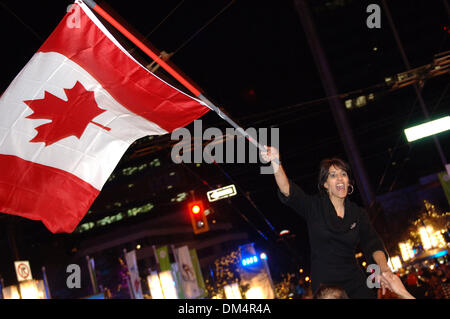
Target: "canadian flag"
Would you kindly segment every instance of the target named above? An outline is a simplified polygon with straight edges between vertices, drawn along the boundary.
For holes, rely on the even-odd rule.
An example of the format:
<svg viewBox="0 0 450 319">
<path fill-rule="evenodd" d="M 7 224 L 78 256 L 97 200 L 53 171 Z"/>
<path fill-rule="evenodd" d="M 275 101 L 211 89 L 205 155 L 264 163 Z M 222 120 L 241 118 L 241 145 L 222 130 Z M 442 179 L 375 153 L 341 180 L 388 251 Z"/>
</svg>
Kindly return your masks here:
<svg viewBox="0 0 450 319">
<path fill-rule="evenodd" d="M 202 103 L 166 83 L 151 73 L 136 61 L 112 36 L 85 4 L 77 2 L 72 13 L 68 13 L 38 51 L 17 76 L 0 98 L 0 212 L 16 215 L 35 220 L 41 220 L 52 233 L 72 232 L 84 216 L 128 147 L 137 139 L 145 136 L 165 134 L 190 123 L 210 110 Z M 77 13 L 77 23 L 73 24 L 73 12 Z"/>
</svg>

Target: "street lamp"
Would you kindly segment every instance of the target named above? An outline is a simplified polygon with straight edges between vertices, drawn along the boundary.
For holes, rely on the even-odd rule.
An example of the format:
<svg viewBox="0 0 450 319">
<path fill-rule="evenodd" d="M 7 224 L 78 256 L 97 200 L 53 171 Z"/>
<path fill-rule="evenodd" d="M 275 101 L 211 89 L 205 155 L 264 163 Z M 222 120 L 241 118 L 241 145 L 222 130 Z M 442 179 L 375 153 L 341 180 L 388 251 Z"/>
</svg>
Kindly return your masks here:
<svg viewBox="0 0 450 319">
<path fill-rule="evenodd" d="M 445 131 L 450 130 L 450 116 L 445 116 L 445 117 L 432 121 L 427 122 L 410 128 L 405 129 L 404 132 L 409 143 L 410 142 L 426 137 L 440 133 Z"/>
<path fill-rule="evenodd" d="M 21 299 L 20 296 L 18 289 L 19 288 L 15 285 L 11 285 L 11 286 L 4 287 L 2 290 L 4 300 L 5 299 Z"/>
<path fill-rule="evenodd" d="M 242 296 L 240 292 L 239 285 L 238 283 L 232 283 L 232 284 L 224 286 L 224 290 L 226 298 L 227 299 L 242 299 Z"/>
<path fill-rule="evenodd" d="M 31 279 L 32 280 L 25 280 L 20 282 L 20 290 L 21 298 L 24 299 L 40 299 L 39 297 L 39 293 L 37 285 L 35 280 Z"/>
</svg>

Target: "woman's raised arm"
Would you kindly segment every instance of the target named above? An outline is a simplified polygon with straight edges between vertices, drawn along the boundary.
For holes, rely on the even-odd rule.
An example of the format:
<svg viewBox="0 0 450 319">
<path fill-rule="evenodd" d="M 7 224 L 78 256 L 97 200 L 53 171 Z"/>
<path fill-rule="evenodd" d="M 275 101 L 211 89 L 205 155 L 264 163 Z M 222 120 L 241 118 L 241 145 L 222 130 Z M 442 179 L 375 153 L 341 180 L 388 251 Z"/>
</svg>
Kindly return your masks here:
<svg viewBox="0 0 450 319">
<path fill-rule="evenodd" d="M 265 161 L 270 161 L 275 173 L 274 174 L 276 182 L 282 194 L 287 197 L 289 196 L 290 192 L 289 180 L 281 164 L 279 152 L 275 147 L 265 146 L 266 151 L 260 152 Z"/>
</svg>

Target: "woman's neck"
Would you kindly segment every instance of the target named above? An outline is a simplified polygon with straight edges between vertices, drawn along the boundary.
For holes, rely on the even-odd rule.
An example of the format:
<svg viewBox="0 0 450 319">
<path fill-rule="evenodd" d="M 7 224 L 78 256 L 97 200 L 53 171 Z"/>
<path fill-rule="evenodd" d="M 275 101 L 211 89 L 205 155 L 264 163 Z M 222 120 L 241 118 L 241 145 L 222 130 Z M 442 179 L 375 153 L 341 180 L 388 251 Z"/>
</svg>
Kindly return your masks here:
<svg viewBox="0 0 450 319">
<path fill-rule="evenodd" d="M 345 198 L 341 198 L 333 196 L 329 196 L 330 200 L 332 203 L 336 211 L 340 211 L 340 210 L 344 209 L 345 205 L 344 206 L 345 200 Z"/>
</svg>

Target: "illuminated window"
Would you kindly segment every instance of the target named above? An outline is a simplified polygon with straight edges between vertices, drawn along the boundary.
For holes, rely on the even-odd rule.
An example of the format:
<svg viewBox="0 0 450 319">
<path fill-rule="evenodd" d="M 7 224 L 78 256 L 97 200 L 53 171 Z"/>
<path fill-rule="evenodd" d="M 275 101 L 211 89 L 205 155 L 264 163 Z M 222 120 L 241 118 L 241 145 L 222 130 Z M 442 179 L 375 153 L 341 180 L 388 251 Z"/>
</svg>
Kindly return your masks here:
<svg viewBox="0 0 450 319">
<path fill-rule="evenodd" d="M 157 158 L 156 158 L 150 162 L 149 165 L 153 167 L 157 167 L 161 165 L 160 160 Z"/>
<path fill-rule="evenodd" d="M 129 176 L 135 173 L 138 169 L 137 167 L 130 167 L 122 169 L 122 174 L 126 176 Z"/>
<path fill-rule="evenodd" d="M 154 206 L 153 204 L 149 203 L 148 204 L 138 207 L 133 208 L 128 210 L 127 213 L 127 214 L 129 217 L 138 215 L 138 214 L 150 211 Z"/>
<path fill-rule="evenodd" d="M 356 106 L 359 107 L 363 106 L 367 104 L 366 97 L 367 96 L 360 96 L 356 98 Z"/>
<path fill-rule="evenodd" d="M 111 216 L 107 216 L 95 222 L 90 222 L 82 224 L 77 227 L 76 232 L 80 233 L 91 230 L 91 229 L 108 225 L 119 221 L 127 217 L 132 217 L 138 215 L 138 214 L 147 212 L 154 208 L 154 204 L 149 203 L 148 204 L 130 209 L 125 213 L 121 212 L 115 215 Z"/>
<path fill-rule="evenodd" d="M 141 165 L 138 167 L 138 170 L 141 171 L 147 168 L 148 165 L 145 163 Z"/>
<path fill-rule="evenodd" d="M 350 99 L 346 100 L 345 101 L 345 105 L 347 109 L 350 109 L 352 106 L 352 100 Z"/>
<path fill-rule="evenodd" d="M 184 193 L 178 193 L 176 197 L 171 199 L 171 202 L 181 202 L 187 199 L 188 195 L 186 192 L 182 192 Z"/>
<path fill-rule="evenodd" d="M 117 214 L 112 216 L 108 216 L 96 222 L 96 226 L 103 226 L 108 225 L 115 222 L 119 221 L 123 219 L 123 213 L 119 213 Z"/>
<path fill-rule="evenodd" d="M 78 230 L 77 231 L 81 233 L 82 232 L 87 231 L 91 229 L 95 226 L 95 223 L 91 222 L 86 223 L 82 224 L 78 227 Z"/>
</svg>

